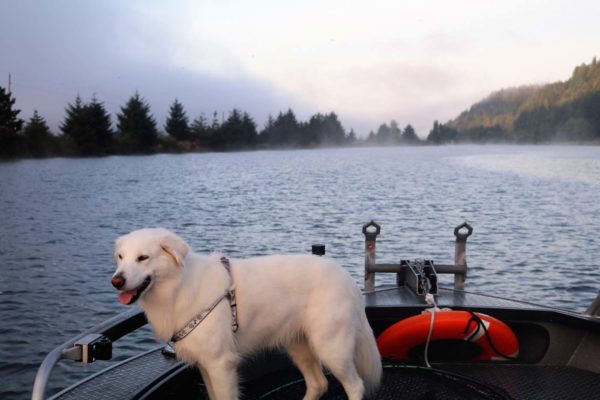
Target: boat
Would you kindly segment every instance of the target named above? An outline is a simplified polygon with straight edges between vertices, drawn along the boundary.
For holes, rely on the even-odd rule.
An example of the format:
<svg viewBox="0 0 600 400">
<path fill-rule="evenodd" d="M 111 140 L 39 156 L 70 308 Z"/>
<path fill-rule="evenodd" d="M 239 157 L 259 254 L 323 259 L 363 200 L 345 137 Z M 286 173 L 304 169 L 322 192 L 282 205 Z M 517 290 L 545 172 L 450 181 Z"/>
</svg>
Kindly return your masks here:
<svg viewBox="0 0 600 400">
<path fill-rule="evenodd" d="M 397 263 L 377 263 L 377 238 L 381 233 L 381 226 L 371 220 L 361 228 L 365 238 L 364 297 L 367 315 L 383 357 L 384 372 L 380 390 L 369 398 L 376 399 L 600 399 L 600 293 L 584 313 L 580 313 L 465 289 L 468 268 L 466 255 L 467 240 L 474 230 L 467 222 L 455 227 L 455 262 L 445 264 L 427 260 L 401 260 Z M 177 361 L 169 344 L 158 346 L 110 366 L 51 396 L 55 399 L 196 399 L 208 398 L 198 370 Z M 46 390 L 52 369 L 62 358 L 84 363 L 112 359 L 112 343 L 147 324 L 143 311 L 134 308 L 99 324 L 51 351 L 39 367 L 32 392 L 32 400 L 46 399 Z M 244 399 L 301 399 L 305 389 L 302 378 L 284 352 L 273 350 L 246 360 L 240 368 L 241 390 Z M 324 399 L 345 398 L 343 390 L 332 376 L 327 375 L 330 382 Z M 375 285 L 378 274 L 395 274 L 396 284 Z M 454 275 L 453 287 L 443 287 L 437 280 L 440 274 Z M 446 319 L 466 328 L 449 334 L 450 324 Z M 312 253 L 324 255 L 324 245 L 314 245 Z"/>
</svg>

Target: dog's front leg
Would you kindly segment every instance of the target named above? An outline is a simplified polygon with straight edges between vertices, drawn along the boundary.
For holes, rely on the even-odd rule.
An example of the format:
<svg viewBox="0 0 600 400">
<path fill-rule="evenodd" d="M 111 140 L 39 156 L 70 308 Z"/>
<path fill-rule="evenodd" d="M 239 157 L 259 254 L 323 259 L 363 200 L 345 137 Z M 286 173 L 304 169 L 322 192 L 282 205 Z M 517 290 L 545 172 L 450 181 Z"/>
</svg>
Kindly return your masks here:
<svg viewBox="0 0 600 400">
<path fill-rule="evenodd" d="M 206 371 L 208 384 L 210 400 L 238 400 L 238 383 L 237 372 L 238 358 L 232 354 L 233 355 L 224 356 L 206 363 L 203 368 L 203 376 Z"/>
<path fill-rule="evenodd" d="M 215 393 L 214 393 L 212 385 L 210 381 L 210 377 L 206 369 L 200 365 L 198 365 L 198 368 L 202 377 L 205 386 L 209 397 L 209 399 L 215 399 Z"/>
</svg>

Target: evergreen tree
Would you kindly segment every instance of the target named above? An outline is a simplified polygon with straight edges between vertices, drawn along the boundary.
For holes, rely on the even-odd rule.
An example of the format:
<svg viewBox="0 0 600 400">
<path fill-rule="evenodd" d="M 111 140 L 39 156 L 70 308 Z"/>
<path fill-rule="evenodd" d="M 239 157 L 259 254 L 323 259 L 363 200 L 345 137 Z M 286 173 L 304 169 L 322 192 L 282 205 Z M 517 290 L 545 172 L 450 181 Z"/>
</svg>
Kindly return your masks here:
<svg viewBox="0 0 600 400">
<path fill-rule="evenodd" d="M 428 136 L 427 142 L 436 144 L 453 143 L 457 141 L 459 137 L 457 130 L 453 128 L 443 124 L 441 124 L 436 120 L 433 127 Z"/>
<path fill-rule="evenodd" d="M 302 128 L 296 118 L 294 112 L 290 109 L 285 113 L 280 112 L 270 128 L 268 135 L 269 140 L 268 145 L 272 147 L 296 147 L 301 144 Z"/>
<path fill-rule="evenodd" d="M 48 155 L 52 152 L 54 145 L 54 138 L 47 125 L 45 120 L 38 113 L 36 109 L 33 115 L 29 122 L 26 125 L 23 131 L 26 146 L 28 153 L 36 157 L 43 157 Z"/>
<path fill-rule="evenodd" d="M 242 118 L 242 133 L 241 137 L 243 146 L 246 148 L 251 148 L 255 147 L 258 141 L 258 136 L 256 123 L 254 121 L 248 113 L 244 111 Z"/>
<path fill-rule="evenodd" d="M 214 137 L 213 142 L 213 146 L 219 150 L 244 149 L 254 148 L 257 138 L 256 125 L 252 119 L 247 113 L 234 109 L 226 120 L 221 124 Z"/>
<path fill-rule="evenodd" d="M 367 137 L 366 142 L 371 144 L 376 142 L 376 136 L 374 132 L 372 131 L 370 131 L 368 136 Z"/>
<path fill-rule="evenodd" d="M 391 120 L 390 123 L 389 130 L 390 128 L 389 135 L 390 135 L 389 142 L 392 144 L 398 144 L 401 142 L 402 136 L 402 132 L 400 128 L 398 123 L 394 120 Z"/>
<path fill-rule="evenodd" d="M 301 139 L 299 143 L 300 147 L 314 147 L 320 145 L 322 141 L 325 134 L 325 130 L 324 123 L 325 116 L 319 113 L 318 114 L 312 115 L 307 123 L 303 125 Z"/>
<path fill-rule="evenodd" d="M 331 113 L 324 115 L 320 113 L 312 116 L 310 119 L 300 144 L 304 147 L 318 145 L 342 145 L 346 137 L 346 133 L 337 116 L 333 111 Z"/>
<path fill-rule="evenodd" d="M 427 138 L 427 142 L 436 144 L 440 144 L 441 143 L 440 132 L 439 124 L 437 120 L 435 120 L 433 126 L 433 127 L 429 134 Z"/>
<path fill-rule="evenodd" d="M 122 146 L 122 150 L 127 153 L 137 152 L 148 153 L 153 151 L 156 144 L 158 135 L 156 122 L 150 112 L 150 107 L 137 92 L 128 101 L 125 106 L 121 107 L 121 112 L 117 114 L 118 121 L 117 128 L 120 142 Z"/>
<path fill-rule="evenodd" d="M 11 157 L 18 156 L 22 151 L 22 137 L 20 134 L 24 121 L 17 117 L 21 110 L 13 109 L 16 99 L 0 85 L 0 157 Z"/>
<path fill-rule="evenodd" d="M 219 127 L 215 133 L 212 144 L 217 150 L 229 150 L 236 147 L 237 138 L 239 137 L 241 129 L 242 119 L 241 113 L 237 109 L 233 109 L 229 116 Z"/>
<path fill-rule="evenodd" d="M 356 143 L 357 139 L 357 137 L 355 132 L 352 127 L 345 139 L 346 143 L 348 144 L 352 144 Z"/>
<path fill-rule="evenodd" d="M 393 133 L 389 126 L 385 123 L 384 123 L 379 126 L 374 138 L 376 143 L 383 145 L 389 145 L 393 143 L 394 142 L 393 137 Z"/>
<path fill-rule="evenodd" d="M 65 118 L 60 127 L 68 154 L 72 154 L 89 156 L 92 155 L 105 155 L 113 152 L 113 147 L 114 135 L 110 116 L 105 109 L 104 104 L 100 102 L 94 97 L 89 104 L 84 104 L 79 94 L 73 104 L 68 104 Z"/>
<path fill-rule="evenodd" d="M 220 126 L 220 123 L 218 117 L 218 113 L 219 112 L 215 111 L 213 113 L 213 119 L 211 125 L 211 129 L 214 131 L 218 130 Z"/>
<path fill-rule="evenodd" d="M 420 140 L 415 131 L 413 127 L 409 124 L 404 128 L 403 134 L 402 132 L 401 140 L 403 143 L 410 144 L 416 144 L 420 142 Z"/>
<path fill-rule="evenodd" d="M 189 121 L 182 104 L 176 99 L 172 105 L 171 105 L 168 117 L 167 118 L 165 128 L 166 132 L 172 137 L 177 140 L 190 140 L 190 134 Z"/>
<path fill-rule="evenodd" d="M 94 96 L 91 101 L 85 108 L 85 112 L 87 119 L 88 128 L 92 133 L 95 138 L 95 143 L 96 145 L 93 154 L 103 154 L 101 155 L 111 154 L 114 150 L 114 133 L 110 116 L 106 110 L 103 103 L 98 101 Z"/>
<path fill-rule="evenodd" d="M 96 143 L 94 134 L 89 128 L 86 112 L 86 107 L 78 94 L 74 102 L 67 105 L 65 118 L 60 127 L 63 134 L 63 140 L 67 153 L 72 154 L 93 154 L 96 147 Z"/>
<path fill-rule="evenodd" d="M 266 124 L 262 131 L 260 132 L 258 141 L 261 145 L 265 145 L 269 144 L 272 140 L 275 128 L 275 121 L 272 115 L 270 113 L 269 115 Z"/>
<path fill-rule="evenodd" d="M 201 114 L 198 118 L 194 119 L 190 127 L 190 137 L 198 146 L 205 147 L 209 147 L 211 143 L 212 130 L 203 114 Z"/>
</svg>

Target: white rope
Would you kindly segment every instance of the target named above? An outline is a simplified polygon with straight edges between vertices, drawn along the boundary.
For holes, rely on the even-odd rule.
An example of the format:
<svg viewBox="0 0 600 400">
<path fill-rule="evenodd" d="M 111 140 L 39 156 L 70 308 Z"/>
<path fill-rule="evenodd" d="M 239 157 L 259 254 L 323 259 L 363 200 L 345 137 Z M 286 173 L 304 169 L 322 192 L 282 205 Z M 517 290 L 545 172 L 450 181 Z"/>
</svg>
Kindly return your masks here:
<svg viewBox="0 0 600 400">
<path fill-rule="evenodd" d="M 425 363 L 428 368 L 432 368 L 429 362 L 428 357 L 429 346 L 432 336 L 435 319 L 435 314 L 439 309 L 436 302 L 433 294 L 427 292 L 425 299 L 428 304 L 433 305 L 433 308 L 426 311 L 431 312 L 430 326 L 428 336 L 425 344 L 424 357 Z"/>
</svg>

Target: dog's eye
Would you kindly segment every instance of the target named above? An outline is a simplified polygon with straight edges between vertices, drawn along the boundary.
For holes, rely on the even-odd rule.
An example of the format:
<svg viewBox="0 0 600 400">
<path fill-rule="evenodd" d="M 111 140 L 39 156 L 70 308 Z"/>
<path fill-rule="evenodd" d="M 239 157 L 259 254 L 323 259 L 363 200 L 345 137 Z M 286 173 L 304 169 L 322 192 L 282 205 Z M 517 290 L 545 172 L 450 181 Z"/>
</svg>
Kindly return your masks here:
<svg viewBox="0 0 600 400">
<path fill-rule="evenodd" d="M 140 262 L 148 259 L 150 257 L 147 255 L 140 255 L 137 259 L 138 262 Z"/>
<path fill-rule="evenodd" d="M 124 259 L 122 258 L 124 257 L 120 254 L 118 254 L 119 261 L 120 260 Z"/>
</svg>

